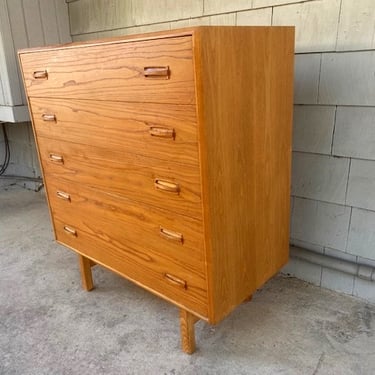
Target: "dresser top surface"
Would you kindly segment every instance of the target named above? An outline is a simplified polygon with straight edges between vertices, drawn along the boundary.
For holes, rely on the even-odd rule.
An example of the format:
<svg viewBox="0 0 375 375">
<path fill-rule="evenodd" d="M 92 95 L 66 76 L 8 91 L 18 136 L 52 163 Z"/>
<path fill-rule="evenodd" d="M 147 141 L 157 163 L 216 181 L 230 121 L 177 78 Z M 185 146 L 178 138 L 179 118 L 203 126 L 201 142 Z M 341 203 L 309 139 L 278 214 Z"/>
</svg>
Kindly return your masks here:
<svg viewBox="0 0 375 375">
<path fill-rule="evenodd" d="M 148 40 L 152 40 L 189 36 L 212 29 L 225 29 L 229 31 L 231 29 L 258 29 L 294 29 L 294 26 L 197 26 L 195 27 L 191 27 L 147 33 L 110 37 L 93 40 L 68 43 L 38 47 L 28 48 L 19 50 L 18 54 L 32 53 L 45 51 L 77 48 L 111 44 L 134 42 Z"/>
</svg>

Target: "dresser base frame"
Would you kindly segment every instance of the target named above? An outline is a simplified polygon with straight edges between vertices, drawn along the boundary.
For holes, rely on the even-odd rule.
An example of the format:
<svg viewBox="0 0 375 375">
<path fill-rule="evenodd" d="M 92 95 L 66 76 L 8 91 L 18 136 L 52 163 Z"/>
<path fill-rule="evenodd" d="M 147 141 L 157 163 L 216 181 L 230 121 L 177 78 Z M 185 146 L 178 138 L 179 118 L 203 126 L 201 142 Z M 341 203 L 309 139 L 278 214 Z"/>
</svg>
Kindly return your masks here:
<svg viewBox="0 0 375 375">
<path fill-rule="evenodd" d="M 194 324 L 200 319 L 184 309 L 180 309 L 180 325 L 181 339 L 182 349 L 184 353 L 190 354 L 194 353 L 196 348 L 195 341 L 195 329 Z M 79 254 L 78 255 L 80 270 L 81 274 L 82 286 L 85 291 L 91 291 L 94 287 L 92 273 L 91 268 L 97 264 L 89 259 Z"/>
</svg>

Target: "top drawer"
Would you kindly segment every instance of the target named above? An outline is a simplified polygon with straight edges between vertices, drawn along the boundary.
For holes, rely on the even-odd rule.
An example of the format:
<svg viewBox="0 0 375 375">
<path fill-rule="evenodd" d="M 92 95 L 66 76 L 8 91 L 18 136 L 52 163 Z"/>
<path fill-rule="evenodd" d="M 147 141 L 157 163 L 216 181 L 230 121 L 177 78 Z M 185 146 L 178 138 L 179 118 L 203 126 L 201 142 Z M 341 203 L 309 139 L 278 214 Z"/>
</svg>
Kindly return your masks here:
<svg viewBox="0 0 375 375">
<path fill-rule="evenodd" d="M 195 104 L 195 99 L 191 36 L 143 41 L 128 42 L 74 47 L 28 53 L 21 53 L 20 58 L 28 97 L 58 97 L 121 101 Z"/>
</svg>

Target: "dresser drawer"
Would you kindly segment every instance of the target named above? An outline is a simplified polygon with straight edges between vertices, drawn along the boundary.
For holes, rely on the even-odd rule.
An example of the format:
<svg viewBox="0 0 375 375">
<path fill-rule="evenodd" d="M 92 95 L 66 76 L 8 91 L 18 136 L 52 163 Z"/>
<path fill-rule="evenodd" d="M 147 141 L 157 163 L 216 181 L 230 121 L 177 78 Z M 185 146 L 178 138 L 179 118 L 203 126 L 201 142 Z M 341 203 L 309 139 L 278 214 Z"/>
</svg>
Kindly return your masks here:
<svg viewBox="0 0 375 375">
<path fill-rule="evenodd" d="M 206 316 L 207 293 L 204 256 L 202 227 L 200 222 L 175 215 L 172 216 L 167 212 L 149 207 L 144 207 L 129 200 L 108 195 L 74 184 L 65 185 L 56 181 L 47 185 L 48 195 L 53 217 L 57 240 L 98 262 L 190 309 L 197 311 L 202 315 Z M 161 232 L 161 228 L 174 234 L 174 238 L 164 236 Z M 183 235 L 181 242 L 176 233 Z"/>
<path fill-rule="evenodd" d="M 24 53 L 20 55 L 26 89 L 29 97 L 58 97 L 138 102 L 175 103 L 195 104 L 193 63 L 192 58 L 192 42 L 190 36 L 181 37 L 129 42 L 106 43 L 88 48 L 84 46 L 53 49 L 36 53 Z"/>
<path fill-rule="evenodd" d="M 198 157 L 196 111 L 195 105 L 184 105 L 141 103 L 109 102 L 84 100 L 31 98 L 30 101 L 36 133 L 39 136 L 79 143 L 92 146 L 102 147 L 104 141 L 107 148 L 118 150 L 126 150 L 130 153 L 134 153 L 159 159 L 168 160 L 195 165 L 198 165 Z"/>
<path fill-rule="evenodd" d="M 201 191 L 199 169 L 193 166 L 176 163 L 172 161 L 162 161 L 128 153 L 127 150 L 121 151 L 54 140 L 38 136 L 38 144 L 45 177 L 47 181 L 54 179 L 76 182 L 86 186 L 94 187 L 105 192 L 113 193 L 184 215 L 200 219 L 202 218 Z"/>
<path fill-rule="evenodd" d="M 50 206 L 54 216 L 93 235 L 107 235 L 122 243 L 128 243 L 136 251 L 150 250 L 173 261 L 180 266 L 186 265 L 186 269 L 193 274 L 197 274 L 200 278 L 204 278 L 204 242 L 202 221 L 174 214 L 162 209 L 137 203 L 129 199 L 104 193 L 77 183 L 67 183 L 63 181 L 47 179 L 46 184 Z"/>
</svg>

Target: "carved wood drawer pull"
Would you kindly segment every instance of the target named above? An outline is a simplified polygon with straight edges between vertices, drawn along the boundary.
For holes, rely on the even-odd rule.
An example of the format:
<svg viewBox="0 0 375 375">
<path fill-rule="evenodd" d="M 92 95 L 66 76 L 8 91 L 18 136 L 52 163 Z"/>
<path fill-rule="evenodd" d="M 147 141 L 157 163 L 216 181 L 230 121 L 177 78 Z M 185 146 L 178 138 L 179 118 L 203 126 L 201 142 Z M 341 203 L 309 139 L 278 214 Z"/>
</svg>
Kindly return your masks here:
<svg viewBox="0 0 375 375">
<path fill-rule="evenodd" d="M 149 78 L 158 78 L 169 79 L 170 73 L 169 66 L 158 66 L 160 67 L 154 66 L 156 67 L 144 67 L 144 77 Z"/>
<path fill-rule="evenodd" d="M 64 162 L 63 156 L 55 154 L 52 154 L 52 152 L 49 156 L 50 161 L 57 163 L 63 164 Z"/>
<path fill-rule="evenodd" d="M 164 238 L 168 240 L 174 241 L 178 242 L 182 244 L 183 242 L 183 235 L 180 233 L 166 229 L 162 227 L 160 227 L 160 235 Z"/>
<path fill-rule="evenodd" d="M 68 234 L 76 237 L 77 235 L 77 231 L 75 229 L 68 226 L 64 226 L 64 231 Z"/>
<path fill-rule="evenodd" d="M 70 200 L 70 196 L 69 194 L 62 191 L 57 191 L 56 193 L 57 197 L 63 200 L 70 201 L 71 199 Z"/>
<path fill-rule="evenodd" d="M 152 136 L 175 139 L 175 130 L 173 129 L 165 128 L 161 127 L 151 126 L 149 130 L 150 135 Z"/>
<path fill-rule="evenodd" d="M 159 179 L 155 179 L 154 184 L 155 188 L 162 191 L 176 193 L 178 194 L 180 192 L 180 188 L 178 184 L 164 180 Z"/>
<path fill-rule="evenodd" d="M 46 113 L 42 114 L 42 117 L 43 121 L 56 122 L 56 115 L 54 114 L 49 114 Z"/>
<path fill-rule="evenodd" d="M 48 72 L 45 70 L 41 70 L 43 71 L 34 71 L 33 74 L 34 79 L 48 79 Z"/>
<path fill-rule="evenodd" d="M 168 273 L 165 273 L 164 276 L 166 279 L 166 280 L 175 285 L 177 285 L 185 289 L 187 289 L 187 283 L 186 281 L 179 278 L 175 276 Z"/>
</svg>

